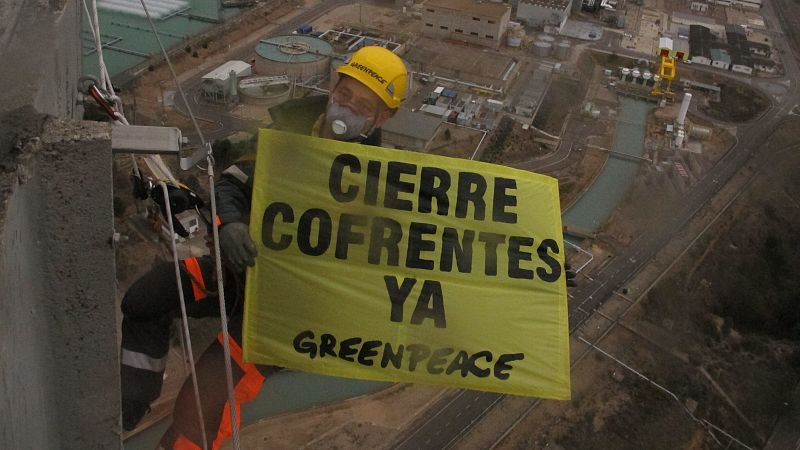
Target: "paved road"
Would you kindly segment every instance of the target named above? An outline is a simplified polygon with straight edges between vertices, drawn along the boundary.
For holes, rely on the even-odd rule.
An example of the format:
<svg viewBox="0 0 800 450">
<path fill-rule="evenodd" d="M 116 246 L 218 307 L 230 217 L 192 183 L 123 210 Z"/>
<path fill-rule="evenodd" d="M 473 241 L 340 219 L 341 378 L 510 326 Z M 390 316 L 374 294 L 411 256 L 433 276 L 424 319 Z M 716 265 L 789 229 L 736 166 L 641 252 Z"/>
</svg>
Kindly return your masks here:
<svg viewBox="0 0 800 450">
<path fill-rule="evenodd" d="M 739 171 L 747 165 L 754 168 L 766 163 L 771 155 L 780 149 L 768 148 L 763 144 L 778 126 L 780 122 L 800 101 L 798 62 L 795 53 L 783 42 L 777 41 L 782 52 L 787 76 L 782 79 L 760 79 L 752 83 L 761 89 L 770 84 L 775 91 L 778 85 L 781 93 L 772 95 L 773 105 L 760 119 L 739 128 L 740 140 L 693 188 L 677 205 L 665 208 L 658 226 L 641 236 L 615 257 L 590 279 L 583 278 L 579 286 L 570 290 L 571 299 L 569 304 L 571 333 L 583 323 L 599 305 L 620 289 L 681 231 L 683 226 Z M 435 405 L 430 414 L 421 417 L 413 426 L 414 432 L 404 440 L 396 443 L 392 448 L 401 449 L 443 449 L 452 446 L 503 397 L 499 394 L 471 392 L 467 394 L 462 392 L 451 401 Z M 772 24 L 778 23 L 771 5 L 766 5 L 762 12 Z M 476 404 L 474 408 L 465 408 L 471 403 Z M 497 430 L 499 435 L 505 430 Z"/>
<path fill-rule="evenodd" d="M 216 124 L 211 129 L 203 131 L 204 137 L 210 142 L 227 137 L 233 131 L 245 131 L 254 132 L 263 125 L 260 121 L 243 119 L 231 116 L 229 107 L 207 103 L 196 94 L 201 83 L 203 74 L 199 74 L 181 84 L 189 99 L 191 109 L 201 122 L 210 122 Z M 354 3 L 354 0 L 327 0 L 305 10 L 293 18 L 282 24 L 276 26 L 269 34 L 274 36 L 288 34 L 304 24 L 309 23 L 326 13 L 341 6 Z M 230 60 L 240 60 L 249 61 L 254 55 L 254 44 L 232 53 L 226 57 Z M 184 115 L 188 115 L 185 106 L 181 100 L 176 97 L 175 108 Z M 188 129 L 183 133 L 194 143 L 199 142 L 193 129 Z"/>
</svg>

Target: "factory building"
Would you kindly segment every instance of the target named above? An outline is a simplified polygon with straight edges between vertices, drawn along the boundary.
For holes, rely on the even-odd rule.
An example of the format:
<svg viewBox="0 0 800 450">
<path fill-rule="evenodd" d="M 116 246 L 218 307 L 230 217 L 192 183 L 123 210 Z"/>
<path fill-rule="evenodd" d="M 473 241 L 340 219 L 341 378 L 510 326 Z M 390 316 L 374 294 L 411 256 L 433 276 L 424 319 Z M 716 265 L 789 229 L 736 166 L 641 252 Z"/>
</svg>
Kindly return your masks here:
<svg viewBox="0 0 800 450">
<path fill-rule="evenodd" d="M 532 26 L 536 27 L 550 25 L 556 28 L 560 32 L 563 27 L 566 23 L 572 8 L 572 0 L 520 0 L 517 10 L 516 20 L 525 22 L 528 26 Z"/>
<path fill-rule="evenodd" d="M 232 60 L 225 63 L 202 77 L 201 92 L 206 97 L 218 101 L 225 101 L 237 96 L 237 86 L 240 78 L 246 77 L 251 75 L 251 65 L 241 61 Z"/>
<path fill-rule="evenodd" d="M 436 116 L 419 112 L 413 112 L 401 108 L 396 111 L 398 112 L 381 127 L 381 137 L 383 146 L 419 151 L 426 151 L 430 145 L 443 119 L 441 115 Z"/>
<path fill-rule="evenodd" d="M 510 19 L 511 7 L 507 3 L 480 2 L 473 0 L 428 0 L 424 5 L 422 11 L 423 33 L 430 36 L 459 40 L 498 49 Z"/>
<path fill-rule="evenodd" d="M 728 25 L 725 30 L 725 42 L 716 38 L 708 28 L 694 24 L 690 28 L 690 37 L 689 41 L 691 62 L 712 66 L 720 69 L 733 71 L 749 75 L 757 70 L 763 72 L 772 73 L 776 71 L 775 63 L 769 58 L 772 50 L 768 45 L 747 40 L 746 32 L 742 27 Z"/>
</svg>

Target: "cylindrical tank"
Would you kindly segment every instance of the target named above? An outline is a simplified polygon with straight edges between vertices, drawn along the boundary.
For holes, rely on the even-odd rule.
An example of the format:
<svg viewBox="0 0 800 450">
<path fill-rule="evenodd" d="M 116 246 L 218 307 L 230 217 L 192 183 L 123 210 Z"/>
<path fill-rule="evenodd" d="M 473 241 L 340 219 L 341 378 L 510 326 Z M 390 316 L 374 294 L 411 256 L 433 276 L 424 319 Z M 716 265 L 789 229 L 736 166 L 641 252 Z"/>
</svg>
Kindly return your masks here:
<svg viewBox="0 0 800 450">
<path fill-rule="evenodd" d="M 631 75 L 635 78 L 639 78 L 641 75 L 641 73 L 639 69 L 638 68 L 635 68 L 631 71 Z"/>
<path fill-rule="evenodd" d="M 621 80 L 625 80 L 630 76 L 631 70 L 628 68 L 622 68 L 621 71 Z"/>
<path fill-rule="evenodd" d="M 554 51 L 555 53 L 555 57 L 560 60 L 565 60 L 569 59 L 571 51 L 571 45 L 569 41 L 560 41 L 556 46 Z"/>
<path fill-rule="evenodd" d="M 555 37 L 551 35 L 544 33 L 542 33 L 538 35 L 537 36 L 536 40 L 540 41 L 552 43 L 555 42 Z"/>
<path fill-rule="evenodd" d="M 238 90 L 240 97 L 244 103 L 250 104 L 271 105 L 278 104 L 288 99 L 291 91 L 291 84 L 287 77 L 283 76 L 272 77 L 264 76 L 256 76 L 240 80 L 238 84 Z"/>
<path fill-rule="evenodd" d="M 651 79 L 653 75 L 649 70 L 645 70 L 642 75 L 642 76 L 645 80 L 649 80 Z"/>
<path fill-rule="evenodd" d="M 256 72 L 262 75 L 271 76 L 285 75 L 293 80 L 306 80 L 319 75 L 327 75 L 333 50 L 332 46 L 327 41 L 308 35 L 285 35 L 263 39 L 256 47 L 257 56 L 255 65 Z"/>
<path fill-rule="evenodd" d="M 710 128 L 692 124 L 689 131 L 689 136 L 699 139 L 707 139 L 711 136 L 712 132 Z"/>
<path fill-rule="evenodd" d="M 551 55 L 552 49 L 552 44 L 549 42 L 539 41 L 535 41 L 533 48 L 533 52 L 535 56 L 543 57 L 547 57 Z"/>
</svg>

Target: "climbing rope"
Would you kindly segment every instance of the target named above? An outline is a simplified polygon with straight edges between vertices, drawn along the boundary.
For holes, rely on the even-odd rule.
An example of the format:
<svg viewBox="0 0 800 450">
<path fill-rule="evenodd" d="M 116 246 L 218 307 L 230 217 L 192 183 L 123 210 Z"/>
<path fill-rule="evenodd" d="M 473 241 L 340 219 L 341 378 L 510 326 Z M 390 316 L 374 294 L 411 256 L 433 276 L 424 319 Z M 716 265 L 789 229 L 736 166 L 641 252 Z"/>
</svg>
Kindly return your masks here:
<svg viewBox="0 0 800 450">
<path fill-rule="evenodd" d="M 194 356 L 191 339 L 186 308 L 184 301 L 184 294 L 181 279 L 181 274 L 175 239 L 175 234 L 168 189 L 166 183 L 160 180 L 159 184 L 162 190 L 166 211 L 166 215 L 170 233 L 169 238 L 171 245 L 176 281 L 178 289 L 179 301 L 181 312 L 183 338 L 183 342 L 186 346 L 190 367 L 190 371 L 195 399 L 195 405 L 197 410 L 203 444 L 203 449 L 207 450 L 207 442 L 204 417 L 203 416 L 195 367 Z"/>
<path fill-rule="evenodd" d="M 206 141 L 196 119 L 175 71 L 169 56 L 161 40 L 150 13 L 144 0 L 140 0 L 149 24 L 167 64 L 178 91 L 182 99 L 203 147 L 207 149 L 207 170 L 211 208 L 212 228 L 217 285 L 223 344 L 228 399 L 234 450 L 240 450 L 240 444 L 239 427 L 234 392 L 229 334 L 228 329 L 224 286 L 219 243 L 219 228 L 216 220 L 217 214 L 216 205 L 214 175 L 213 167 L 214 163 L 211 147 Z M 199 400 L 199 392 L 194 393 Z"/>
<path fill-rule="evenodd" d="M 115 123 L 125 125 L 129 124 L 124 115 L 122 102 L 115 92 L 103 58 L 103 49 L 96 0 L 92 0 L 90 12 L 86 0 L 82 2 L 87 16 L 98 57 L 100 78 L 87 87 L 85 93 L 93 98 Z M 228 328 L 224 286 L 220 254 L 218 224 L 213 219 L 211 223 L 213 237 L 217 284 L 224 352 L 228 402 L 231 419 L 234 450 L 240 450 L 239 427 L 235 402 L 232 371 L 230 340 Z M 174 239 L 174 227 L 166 183 L 159 182 L 163 192 L 170 232 L 170 236 L 182 315 L 183 333 L 189 355 L 193 388 L 203 441 L 203 449 L 207 450 L 207 440 L 194 364 L 191 341 L 185 307 L 176 246 Z M 140 0 L 151 29 L 154 35 L 199 138 L 206 150 L 207 168 L 211 201 L 211 218 L 217 215 L 216 205 L 212 149 L 205 139 L 153 21 L 148 8 L 144 0 Z M 159 155 L 149 155 L 145 160 L 152 173 L 159 179 L 168 179 L 176 188 L 180 186 Z M 141 179 L 141 174 L 135 159 L 131 154 L 135 175 Z"/>
</svg>

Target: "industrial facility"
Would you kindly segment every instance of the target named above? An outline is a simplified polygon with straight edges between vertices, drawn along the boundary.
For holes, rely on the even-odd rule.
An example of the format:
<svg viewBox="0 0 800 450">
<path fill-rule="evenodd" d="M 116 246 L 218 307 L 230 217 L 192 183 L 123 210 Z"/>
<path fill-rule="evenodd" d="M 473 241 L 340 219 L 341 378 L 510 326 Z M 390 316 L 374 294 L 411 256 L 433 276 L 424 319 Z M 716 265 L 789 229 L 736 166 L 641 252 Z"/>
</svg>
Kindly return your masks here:
<svg viewBox="0 0 800 450">
<path fill-rule="evenodd" d="M 505 3 L 495 2 L 482 2 L 475 0 L 429 0 L 425 3 L 422 15 L 422 20 L 424 24 L 423 33 L 431 36 L 440 37 L 478 44 L 496 49 L 500 47 L 510 19 L 511 11 L 511 6 Z"/>
<path fill-rule="evenodd" d="M 543 27 L 547 25 L 552 26 L 558 33 L 562 30 L 566 23 L 572 9 L 572 4 L 573 0 L 520 0 L 517 9 L 516 20 L 523 22 L 528 25 L 534 27 Z"/>
</svg>

